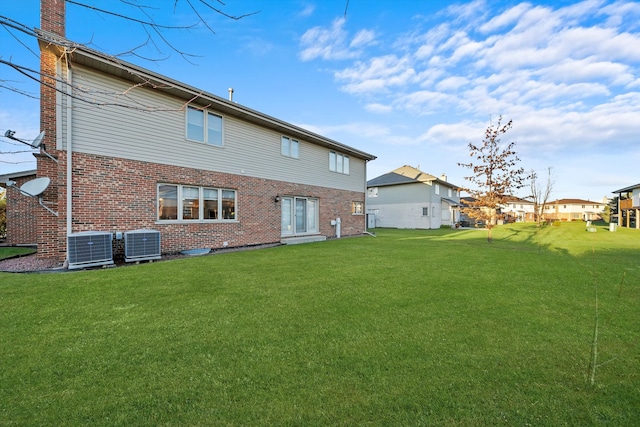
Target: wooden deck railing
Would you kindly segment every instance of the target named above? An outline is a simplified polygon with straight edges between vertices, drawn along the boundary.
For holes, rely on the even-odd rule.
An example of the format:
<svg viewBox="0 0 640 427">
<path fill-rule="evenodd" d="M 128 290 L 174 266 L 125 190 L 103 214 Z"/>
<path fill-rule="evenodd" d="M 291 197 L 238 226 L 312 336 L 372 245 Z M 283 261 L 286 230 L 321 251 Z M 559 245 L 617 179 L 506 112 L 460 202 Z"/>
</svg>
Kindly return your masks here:
<svg viewBox="0 0 640 427">
<path fill-rule="evenodd" d="M 620 209 L 631 209 L 633 206 L 633 200 L 631 199 L 627 199 L 625 200 L 620 200 Z"/>
</svg>

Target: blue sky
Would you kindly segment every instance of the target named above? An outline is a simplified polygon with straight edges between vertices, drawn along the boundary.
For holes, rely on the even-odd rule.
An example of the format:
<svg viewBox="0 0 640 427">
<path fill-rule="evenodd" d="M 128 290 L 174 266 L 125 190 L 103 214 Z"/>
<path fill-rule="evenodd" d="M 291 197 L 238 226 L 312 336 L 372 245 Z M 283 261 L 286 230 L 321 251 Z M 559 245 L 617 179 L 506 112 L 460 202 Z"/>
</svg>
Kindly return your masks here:
<svg viewBox="0 0 640 427">
<path fill-rule="evenodd" d="M 552 198 L 579 198 L 599 201 L 616 189 L 640 182 L 640 3 L 627 1 L 481 1 L 465 2 L 402 0 L 227 0 L 224 5 L 210 0 L 227 14 L 237 15 L 260 12 L 235 21 L 200 7 L 200 11 L 215 34 L 201 24 L 187 30 L 164 29 L 161 34 L 173 47 L 168 46 L 159 35 L 141 25 L 67 3 L 67 38 L 121 58 L 226 98 L 229 86 L 234 88 L 234 101 L 378 156 L 367 168 L 370 179 L 406 164 L 438 176 L 444 173 L 455 185 L 465 185 L 469 171 L 456 164 L 469 161 L 468 142 L 480 144 L 486 127 L 501 115 L 514 124 L 502 142 L 515 141 L 522 168 L 544 174 L 550 166 L 556 181 Z M 0 135 L 10 128 L 22 139 L 34 139 L 39 132 L 38 85 L 0 63 Z M 0 27 L 0 59 L 38 70 L 37 42 L 20 32 Z M 157 2 L 138 0 L 138 4 L 156 4 L 155 8 L 144 9 L 158 24 L 177 26 L 196 24 L 198 20 L 185 0 L 158 9 Z M 0 2 L 0 15 L 32 28 L 39 27 L 39 0 L 24 0 Z M 36 167 L 30 153 L 8 154 L 26 148 L 0 136 L 0 174 Z M 88 4 L 142 20 L 148 19 L 140 10 L 114 0 L 82 0 Z M 517 193 L 526 197 L 526 188 Z"/>
</svg>

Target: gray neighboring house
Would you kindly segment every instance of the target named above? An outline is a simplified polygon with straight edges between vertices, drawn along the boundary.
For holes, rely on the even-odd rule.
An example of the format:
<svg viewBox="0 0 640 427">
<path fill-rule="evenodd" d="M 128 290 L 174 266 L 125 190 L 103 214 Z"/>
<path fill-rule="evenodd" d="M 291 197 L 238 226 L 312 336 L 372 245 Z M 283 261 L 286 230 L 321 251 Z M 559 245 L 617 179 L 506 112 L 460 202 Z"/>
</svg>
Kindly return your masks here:
<svg viewBox="0 0 640 427">
<path fill-rule="evenodd" d="M 416 168 L 405 165 L 388 173 L 367 181 L 367 203 L 368 227 L 400 228 L 415 229 L 435 229 L 444 226 L 453 226 L 459 221 L 460 213 L 460 196 L 459 187 L 448 182 L 444 174 L 439 177 L 423 172 Z"/>
</svg>

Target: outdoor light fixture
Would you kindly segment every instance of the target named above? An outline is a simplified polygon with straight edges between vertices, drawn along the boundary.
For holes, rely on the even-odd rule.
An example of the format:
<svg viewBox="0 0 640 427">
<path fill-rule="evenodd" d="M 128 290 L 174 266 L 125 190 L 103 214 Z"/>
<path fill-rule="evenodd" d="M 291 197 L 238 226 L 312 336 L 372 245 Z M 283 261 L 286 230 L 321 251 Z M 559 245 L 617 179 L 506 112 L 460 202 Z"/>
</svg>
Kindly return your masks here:
<svg viewBox="0 0 640 427">
<path fill-rule="evenodd" d="M 55 162 L 58 163 L 57 159 L 56 159 L 46 152 L 44 145 L 42 143 L 45 135 L 44 131 L 39 134 L 31 143 L 21 139 L 14 136 L 16 131 L 8 130 L 3 135 L 8 138 L 22 143 L 29 146 L 34 149 L 41 148 L 41 152 Z"/>
<path fill-rule="evenodd" d="M 280 197 L 281 196 L 277 195 L 275 196 L 275 200 L 273 200 L 277 203 L 280 202 Z"/>
</svg>

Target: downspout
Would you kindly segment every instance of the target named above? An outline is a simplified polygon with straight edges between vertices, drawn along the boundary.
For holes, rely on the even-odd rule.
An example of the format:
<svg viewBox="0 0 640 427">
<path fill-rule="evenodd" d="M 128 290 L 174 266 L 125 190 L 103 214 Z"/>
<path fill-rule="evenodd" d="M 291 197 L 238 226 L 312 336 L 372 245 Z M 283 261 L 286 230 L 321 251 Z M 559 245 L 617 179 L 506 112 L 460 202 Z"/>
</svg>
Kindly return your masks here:
<svg viewBox="0 0 640 427">
<path fill-rule="evenodd" d="M 66 189 L 67 193 L 66 208 L 66 224 L 67 236 L 72 233 L 72 151 L 72 72 L 69 61 L 67 61 L 66 99 L 66 106 L 67 110 L 66 119 L 66 145 L 67 153 L 66 176 Z M 69 259 L 68 254 L 68 246 L 67 249 L 67 260 Z"/>
</svg>

